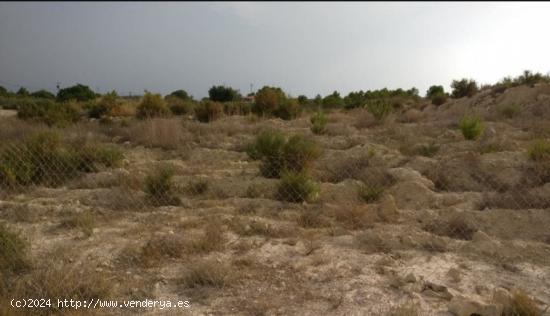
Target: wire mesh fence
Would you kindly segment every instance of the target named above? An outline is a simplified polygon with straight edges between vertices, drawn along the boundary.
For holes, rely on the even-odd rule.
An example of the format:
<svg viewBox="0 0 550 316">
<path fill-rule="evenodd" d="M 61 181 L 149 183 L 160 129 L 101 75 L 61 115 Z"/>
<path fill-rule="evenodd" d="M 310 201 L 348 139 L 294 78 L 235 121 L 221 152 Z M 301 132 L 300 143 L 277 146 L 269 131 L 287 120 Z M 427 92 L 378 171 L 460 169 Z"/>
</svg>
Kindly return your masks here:
<svg viewBox="0 0 550 316">
<path fill-rule="evenodd" d="M 433 254 L 442 253 L 458 254 L 474 258 L 482 257 L 500 267 L 511 262 L 526 262 L 547 267 L 550 257 L 550 212 L 550 165 L 547 159 L 521 159 L 505 165 L 497 158 L 488 160 L 476 155 L 466 154 L 438 160 L 421 155 L 404 157 L 372 146 L 356 146 L 352 152 L 324 150 L 309 139 L 302 137 L 281 138 L 276 135 L 261 136 L 242 151 L 232 156 L 213 151 L 194 160 L 173 158 L 162 161 L 149 157 L 137 157 L 119 145 L 106 145 L 90 142 L 67 141 L 56 135 L 45 133 L 29 138 L 22 142 L 3 144 L 0 148 L 0 183 L 3 201 L 13 201 L 19 196 L 26 196 L 26 204 L 40 198 L 43 190 L 58 190 L 59 205 L 75 203 L 97 209 L 141 212 L 166 208 L 199 208 L 202 202 L 223 206 L 228 200 L 235 199 L 258 202 L 275 211 L 290 208 L 299 211 L 295 221 L 298 228 L 327 229 L 335 236 L 350 231 L 362 252 L 370 254 L 413 251 Z M 533 281 L 532 290 L 542 295 L 541 302 L 550 303 L 542 286 L 548 286 L 548 268 L 542 268 L 525 275 L 522 282 Z M 417 292 L 450 301 L 453 296 L 445 289 L 425 283 Z M 414 282 L 390 275 L 400 289 Z M 424 266 L 424 271 L 440 274 L 438 263 Z M 416 273 L 418 267 L 404 267 L 404 274 Z M 266 230 L 249 223 L 246 230 Z M 226 222 L 229 227 L 236 227 L 237 219 Z M 243 208 L 238 211 L 244 215 L 247 211 Z"/>
</svg>

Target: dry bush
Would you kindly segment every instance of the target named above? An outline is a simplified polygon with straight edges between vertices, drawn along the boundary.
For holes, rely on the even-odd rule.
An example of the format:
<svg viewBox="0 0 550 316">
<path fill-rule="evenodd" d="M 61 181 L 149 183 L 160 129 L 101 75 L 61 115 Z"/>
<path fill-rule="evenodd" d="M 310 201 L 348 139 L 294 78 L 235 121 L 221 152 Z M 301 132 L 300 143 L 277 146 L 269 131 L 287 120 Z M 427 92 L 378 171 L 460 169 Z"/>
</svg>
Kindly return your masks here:
<svg viewBox="0 0 550 316">
<path fill-rule="evenodd" d="M 531 298 L 523 290 L 517 289 L 513 289 L 511 295 L 512 293 L 511 299 L 510 306 L 505 306 L 502 316 L 538 316 L 543 315 L 543 312 Z"/>
<path fill-rule="evenodd" d="M 120 130 L 121 133 L 124 139 L 149 147 L 159 147 L 163 149 L 170 150 L 181 148 L 186 146 L 192 138 L 192 135 L 182 126 L 182 122 L 180 119 L 172 118 L 156 118 L 148 120 L 132 123 L 129 128 Z"/>
<path fill-rule="evenodd" d="M 369 128 L 374 126 L 378 123 L 377 122 L 373 114 L 365 110 L 362 110 L 361 112 L 357 114 L 355 121 L 353 124 L 354 127 L 358 129 L 364 129 Z"/>
<path fill-rule="evenodd" d="M 418 305 L 411 302 L 408 302 L 392 309 L 388 315 L 389 316 L 417 316 L 421 315 L 420 311 L 418 310 L 420 309 Z"/>
<path fill-rule="evenodd" d="M 334 183 L 338 183 L 347 179 L 357 179 L 362 170 L 368 167 L 372 164 L 372 154 L 367 154 L 355 157 L 344 156 L 339 159 L 334 159 L 323 161 L 322 169 L 319 172 L 320 181 Z"/>
<path fill-rule="evenodd" d="M 208 253 L 212 251 L 219 251 L 224 249 L 226 240 L 224 236 L 224 229 L 220 221 L 214 219 L 210 219 L 206 225 L 202 234 L 196 239 L 191 240 L 189 245 L 187 247 L 194 253 Z"/>
<path fill-rule="evenodd" d="M 169 116 L 170 112 L 166 103 L 164 99 L 158 94 L 154 94 L 147 92 L 143 97 L 140 104 L 138 105 L 136 115 L 140 119 L 145 119 L 154 117 L 165 116 Z"/>
<path fill-rule="evenodd" d="M 469 221 L 465 214 L 459 213 L 450 218 L 448 221 L 437 220 L 426 224 L 423 228 L 425 231 L 441 236 L 446 236 L 454 239 L 467 240 L 471 240 L 473 236 L 477 229 L 470 219 Z"/>
<path fill-rule="evenodd" d="M 169 166 L 160 166 L 147 176 L 145 180 L 145 191 L 151 203 L 156 206 L 169 205 L 179 205 L 181 201 L 176 194 L 176 187 L 172 179 L 174 175 L 174 170 Z"/>
<path fill-rule="evenodd" d="M 71 214 L 60 223 L 60 227 L 65 228 L 74 229 L 78 229 L 82 231 L 87 238 L 93 234 L 93 230 L 96 225 L 96 219 L 94 215 L 91 211 L 83 211 L 81 212 Z"/>
<path fill-rule="evenodd" d="M 193 180 L 189 182 L 185 188 L 185 192 L 190 195 L 201 195 L 205 194 L 208 190 L 209 188 L 209 184 L 208 180 L 204 179 L 196 179 L 198 180 Z"/>
<path fill-rule="evenodd" d="M 358 206 L 354 207 L 348 206 L 343 206 L 334 210 L 333 213 L 334 218 L 336 221 L 344 226 L 344 228 L 353 230 L 362 229 L 372 228 L 376 220 L 376 213 L 363 206 Z"/>
<path fill-rule="evenodd" d="M 201 261 L 190 262 L 191 266 L 187 268 L 180 282 L 186 288 L 194 289 L 203 287 L 216 288 L 223 288 L 231 282 L 235 272 L 228 266 L 213 260 L 199 260 Z"/>
<path fill-rule="evenodd" d="M 3 278 L 15 273 L 19 273 L 23 272 L 29 268 L 30 264 L 27 257 L 28 244 L 19 234 L 7 228 L 5 224 L 0 224 L 0 284 L 4 282 Z"/>
<path fill-rule="evenodd" d="M 319 186 L 313 179 L 303 172 L 299 173 L 293 172 L 285 172 L 281 177 L 280 183 L 279 183 L 277 195 L 280 200 L 290 202 L 295 202 L 295 203 L 313 200 L 319 191 Z"/>
<path fill-rule="evenodd" d="M 321 210 L 317 209 L 307 209 L 302 211 L 297 220 L 297 224 L 302 227 L 307 228 L 316 228 L 325 227 L 329 225 L 329 224 L 322 214 Z"/>
<path fill-rule="evenodd" d="M 175 234 L 166 235 L 152 238 L 143 246 L 137 254 L 132 254 L 130 249 L 127 253 L 123 254 L 124 260 L 146 267 L 150 267 L 156 265 L 164 260 L 168 258 L 175 259 L 183 257 L 186 253 L 188 242 L 183 236 Z"/>
</svg>

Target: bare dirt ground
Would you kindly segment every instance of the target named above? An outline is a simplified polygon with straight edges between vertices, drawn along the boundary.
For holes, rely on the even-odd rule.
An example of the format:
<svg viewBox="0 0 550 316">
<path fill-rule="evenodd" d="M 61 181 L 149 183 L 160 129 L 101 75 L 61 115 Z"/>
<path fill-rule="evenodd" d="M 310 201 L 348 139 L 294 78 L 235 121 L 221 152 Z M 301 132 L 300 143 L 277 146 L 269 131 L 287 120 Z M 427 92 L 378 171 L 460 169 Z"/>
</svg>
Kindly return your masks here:
<svg viewBox="0 0 550 316">
<path fill-rule="evenodd" d="M 374 124 L 365 110 L 332 111 L 326 135 L 315 135 L 310 131 L 309 114 L 292 121 L 234 116 L 205 124 L 182 118 L 156 119 L 150 122 L 131 122 L 125 128 L 115 120 L 110 126 L 88 121 L 63 130 L 65 138 L 76 135 L 119 146 L 126 154 L 123 167 L 86 174 L 58 188 L 37 187 L 17 194 L 1 194 L 0 219 L 29 240 L 32 259 L 44 284 L 61 276 L 69 278 L 83 270 L 91 273 L 74 284 L 114 299 L 189 299 L 192 308 L 184 310 L 139 309 L 140 314 L 154 315 L 388 315 L 404 304 L 415 304 L 420 315 L 499 315 L 499 304 L 514 288 L 526 292 L 543 312 L 550 315 L 550 182 L 531 172 L 527 151 L 533 140 L 550 138 L 550 85 L 534 87 L 515 87 L 495 96 L 486 90 L 473 97 L 450 101 L 439 107 L 424 103 L 397 111 L 385 124 Z M 323 148 L 323 155 L 315 162 L 314 174 L 322 189 L 310 203 L 288 203 L 276 199 L 277 179 L 266 179 L 259 174 L 259 162 L 248 159 L 245 148 L 262 129 L 276 128 L 288 135 L 301 134 L 315 139 Z M 153 206 L 147 203 L 142 181 L 153 168 L 161 164 L 174 166 L 181 204 L 176 206 Z M 485 134 L 477 141 L 465 141 L 456 124 L 465 113 L 477 113 L 485 119 Z M 366 202 L 357 197 L 358 182 L 381 177 L 391 178 L 378 201 Z M 511 103 L 518 103 L 523 110 L 513 118 L 504 117 L 498 109 Z M 20 126 L 15 118 L 2 118 L 4 126 Z M 422 147 L 435 144 L 434 151 L 423 155 Z M 199 179 L 204 183 L 201 190 L 192 190 Z M 104 308 L 99 314 L 121 314 Z M 122 314 L 134 314 L 137 310 L 126 310 Z M 44 289 L 44 293 L 64 293 Z"/>
</svg>

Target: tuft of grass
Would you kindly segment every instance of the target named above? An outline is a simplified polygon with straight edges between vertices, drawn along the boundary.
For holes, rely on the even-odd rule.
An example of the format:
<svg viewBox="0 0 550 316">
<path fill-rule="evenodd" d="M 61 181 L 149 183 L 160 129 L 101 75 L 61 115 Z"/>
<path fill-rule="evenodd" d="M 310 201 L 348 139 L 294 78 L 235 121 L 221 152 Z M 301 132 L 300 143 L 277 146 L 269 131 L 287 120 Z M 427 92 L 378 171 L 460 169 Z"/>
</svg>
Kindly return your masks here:
<svg viewBox="0 0 550 316">
<path fill-rule="evenodd" d="M 516 289 L 512 291 L 511 302 L 510 306 L 506 306 L 502 316 L 538 316 L 543 314 L 543 311 L 539 309 L 537 305 L 523 290 Z"/>
<path fill-rule="evenodd" d="M 195 108 L 195 115 L 198 121 L 201 122 L 206 123 L 214 121 L 218 119 L 223 115 L 224 111 L 224 107 L 222 103 L 213 101 L 205 101 L 198 104 Z"/>
<path fill-rule="evenodd" d="M 282 176 L 278 188 L 278 196 L 280 200 L 291 202 L 298 202 L 311 201 L 314 197 L 319 191 L 319 187 L 317 183 L 309 176 L 303 172 L 299 173 L 293 172 L 285 172 Z"/>
<path fill-rule="evenodd" d="M 548 142 L 544 140 L 538 140 L 533 143 L 531 147 L 529 148 L 528 153 L 530 159 L 536 162 L 541 162 L 550 161 L 550 142 Z"/>
<path fill-rule="evenodd" d="M 421 315 L 419 311 L 419 307 L 418 305 L 411 302 L 410 303 L 406 303 L 394 308 L 390 311 L 389 316 L 417 316 Z"/>
<path fill-rule="evenodd" d="M 29 268 L 29 263 L 27 259 L 27 251 L 28 247 L 27 242 L 20 237 L 17 233 L 13 232 L 6 227 L 5 224 L 0 224 L 0 282 L 2 282 L 1 277 L 2 276 L 10 274 L 23 272 Z"/>
<path fill-rule="evenodd" d="M 440 148 L 441 147 L 437 144 L 432 142 L 432 143 L 420 145 L 417 149 L 417 153 L 422 156 L 428 157 L 432 157 L 436 155 Z"/>
<path fill-rule="evenodd" d="M 499 109 L 499 112 L 504 116 L 510 119 L 515 117 L 521 112 L 522 108 L 518 105 L 516 103 L 512 103 L 504 106 Z"/>
<path fill-rule="evenodd" d="M 162 166 L 153 171 L 145 180 L 145 191 L 152 204 L 157 206 L 166 205 L 180 205 L 180 199 L 175 195 L 176 191 L 175 184 L 173 183 L 174 169 L 168 166 Z"/>
<path fill-rule="evenodd" d="M 379 199 L 384 191 L 384 187 L 378 185 L 370 184 L 364 184 L 359 187 L 358 192 L 359 197 L 364 201 L 368 203 L 373 202 Z"/>
<path fill-rule="evenodd" d="M 189 182 L 185 190 L 188 194 L 195 195 L 202 195 L 208 191 L 209 186 L 209 182 L 205 179 L 200 179 Z"/>
<path fill-rule="evenodd" d="M 362 207 L 338 207 L 334 212 L 334 219 L 338 222 L 342 224 L 344 228 L 353 230 L 360 229 L 372 228 L 375 220 L 374 213 L 370 212 L 366 208 Z"/>
<path fill-rule="evenodd" d="M 225 265 L 212 260 L 203 260 L 198 262 L 193 262 L 182 277 L 181 281 L 186 288 L 199 288 L 203 287 L 222 288 L 228 284 L 231 273 L 229 268 Z"/>
<path fill-rule="evenodd" d="M 140 104 L 138 105 L 136 114 L 137 118 L 142 119 L 146 119 L 154 117 L 165 116 L 169 115 L 170 113 L 169 109 L 166 103 L 160 94 L 154 94 L 147 92 L 143 97 Z"/>
<path fill-rule="evenodd" d="M 93 229 L 96 225 L 94 214 L 90 211 L 85 211 L 70 215 L 69 217 L 64 219 L 61 223 L 62 227 L 79 229 L 88 237 L 93 234 Z"/>
<path fill-rule="evenodd" d="M 470 140 L 474 140 L 478 138 L 482 134 L 484 127 L 482 122 L 480 118 L 476 117 L 472 117 L 466 116 L 459 122 L 459 127 L 465 139 Z"/>
<path fill-rule="evenodd" d="M 376 99 L 374 100 L 370 100 L 366 105 L 366 109 L 373 115 L 377 122 L 381 122 L 385 120 L 389 115 L 392 112 L 393 108 L 391 104 L 385 99 Z"/>
<path fill-rule="evenodd" d="M 191 251 L 194 253 L 208 253 L 212 251 L 218 251 L 224 249 L 226 240 L 224 236 L 224 230 L 220 222 L 216 220 L 211 220 L 205 227 L 203 233 L 199 238 L 192 241 L 189 246 Z"/>
<path fill-rule="evenodd" d="M 312 164 L 321 154 L 321 148 L 313 141 L 299 135 L 295 135 L 286 140 L 283 134 L 277 131 L 266 131 L 258 135 L 254 142 L 248 146 L 247 151 L 249 157 L 256 160 L 261 159 L 262 163 L 260 167 L 260 171 L 262 175 L 269 178 L 279 177 L 283 171 L 301 172 L 307 171 Z"/>
<path fill-rule="evenodd" d="M 326 114 L 322 111 L 318 111 L 311 117 L 310 121 L 312 125 L 311 127 L 311 131 L 315 134 L 324 134 L 326 131 L 326 126 L 328 122 L 328 118 Z"/>
</svg>

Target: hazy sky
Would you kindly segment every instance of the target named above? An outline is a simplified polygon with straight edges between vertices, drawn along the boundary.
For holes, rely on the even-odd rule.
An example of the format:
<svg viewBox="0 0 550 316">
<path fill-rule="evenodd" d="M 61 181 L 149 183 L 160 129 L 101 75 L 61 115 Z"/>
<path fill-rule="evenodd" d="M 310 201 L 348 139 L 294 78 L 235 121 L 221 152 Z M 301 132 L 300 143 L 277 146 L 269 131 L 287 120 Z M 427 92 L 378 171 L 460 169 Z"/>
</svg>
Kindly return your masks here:
<svg viewBox="0 0 550 316">
<path fill-rule="evenodd" d="M 15 91 L 21 85 L 32 91 L 42 88 L 54 91 L 57 80 L 66 86 L 80 82 L 102 92 L 114 88 L 121 94 L 142 93 L 144 89 L 164 94 L 182 87 L 198 98 L 205 96 L 212 85 L 225 84 L 238 89 L 244 94 L 249 93 L 251 82 L 255 90 L 264 85 L 279 86 L 293 95 L 305 94 L 312 97 L 318 94 L 326 95 L 337 89 L 344 95 L 353 90 L 418 87 L 422 95 L 431 84 L 441 84 L 448 87 L 453 78 L 470 77 L 481 83 L 494 83 L 506 75 L 518 75 L 524 68 L 547 73 L 550 69 L 550 3 L 284 3 L 180 3 L 174 2 L 98 3 L 0 3 L 0 84 Z"/>
</svg>

